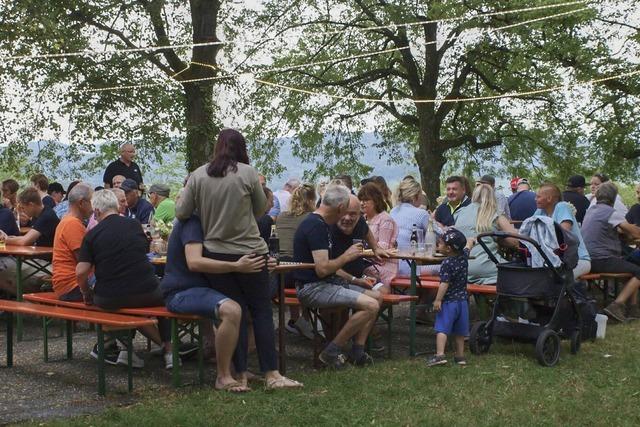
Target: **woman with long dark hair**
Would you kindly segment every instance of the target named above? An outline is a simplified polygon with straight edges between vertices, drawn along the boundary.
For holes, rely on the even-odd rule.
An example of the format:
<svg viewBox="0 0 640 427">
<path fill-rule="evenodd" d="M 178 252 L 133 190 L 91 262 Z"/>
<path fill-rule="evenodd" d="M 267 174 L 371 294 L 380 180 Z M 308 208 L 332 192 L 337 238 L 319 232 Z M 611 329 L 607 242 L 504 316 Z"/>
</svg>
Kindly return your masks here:
<svg viewBox="0 0 640 427">
<path fill-rule="evenodd" d="M 180 220 L 186 220 L 197 210 L 202 223 L 204 235 L 204 256 L 215 260 L 235 262 L 244 255 L 251 254 L 267 256 L 268 248 L 259 233 L 256 218 L 265 212 L 266 198 L 256 170 L 250 166 L 244 136 L 234 129 L 223 129 L 219 135 L 211 162 L 195 170 L 191 175 L 176 207 L 176 217 Z M 208 274 L 207 277 L 212 288 L 231 298 L 241 306 L 243 312 L 238 342 L 233 361 L 239 380 L 245 384 L 247 379 L 247 356 L 248 350 L 247 309 L 252 316 L 257 350 L 261 370 L 265 375 L 267 389 L 298 387 L 302 384 L 282 376 L 278 370 L 267 265 L 258 273 L 238 273 Z"/>
</svg>

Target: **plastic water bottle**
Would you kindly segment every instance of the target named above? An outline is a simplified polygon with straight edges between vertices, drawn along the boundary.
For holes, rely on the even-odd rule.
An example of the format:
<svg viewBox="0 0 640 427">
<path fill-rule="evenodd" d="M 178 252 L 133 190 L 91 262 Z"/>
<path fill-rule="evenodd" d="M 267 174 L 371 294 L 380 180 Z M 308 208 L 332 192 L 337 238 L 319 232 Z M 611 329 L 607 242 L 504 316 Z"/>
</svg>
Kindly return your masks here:
<svg viewBox="0 0 640 427">
<path fill-rule="evenodd" d="M 410 244 L 411 250 L 415 252 L 417 250 L 418 244 L 417 225 L 418 224 L 413 224 L 412 228 L 412 232 L 410 238 Z"/>
<path fill-rule="evenodd" d="M 425 247 L 427 255 L 433 255 L 436 249 L 437 237 L 434 228 L 433 224 L 433 220 L 430 218 L 428 222 L 427 229 L 425 236 Z"/>
</svg>

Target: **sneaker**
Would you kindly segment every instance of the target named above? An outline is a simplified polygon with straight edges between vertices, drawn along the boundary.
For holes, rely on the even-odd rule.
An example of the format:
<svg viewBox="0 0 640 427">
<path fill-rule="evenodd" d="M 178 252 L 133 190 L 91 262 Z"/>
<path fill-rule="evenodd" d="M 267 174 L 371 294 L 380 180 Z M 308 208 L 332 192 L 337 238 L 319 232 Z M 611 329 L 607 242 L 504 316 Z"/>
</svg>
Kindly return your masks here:
<svg viewBox="0 0 640 427">
<path fill-rule="evenodd" d="M 627 319 L 632 320 L 640 319 L 640 307 L 636 304 L 629 304 L 631 305 L 627 305 L 626 316 Z"/>
<path fill-rule="evenodd" d="M 430 367 L 447 364 L 446 356 L 442 355 L 433 355 L 433 356 L 427 359 L 426 362 L 428 367 Z"/>
<path fill-rule="evenodd" d="M 144 367 L 144 360 L 139 357 L 134 351 L 132 354 L 132 367 L 139 369 Z M 128 352 L 125 350 L 120 350 L 117 360 L 117 364 L 127 366 L 128 362 L 127 355 L 128 357 Z"/>
<path fill-rule="evenodd" d="M 312 341 L 314 337 L 313 329 L 309 321 L 303 317 L 299 317 L 295 323 L 295 327 L 298 333 L 302 336 Z"/>
<path fill-rule="evenodd" d="M 355 366 L 361 367 L 366 366 L 373 365 L 374 362 L 373 359 L 368 353 L 364 352 L 358 359 L 353 359 L 350 355 L 349 360 L 349 362 Z"/>
<path fill-rule="evenodd" d="M 467 364 L 466 358 L 464 357 L 462 357 L 454 356 L 454 363 L 460 366 L 466 366 Z"/>
<path fill-rule="evenodd" d="M 612 317 L 620 322 L 625 322 L 626 320 L 625 312 L 625 308 L 623 304 L 615 303 L 617 302 L 613 302 L 603 309 L 604 313 Z"/>
<path fill-rule="evenodd" d="M 119 354 L 119 349 L 115 341 L 110 341 L 105 343 L 104 354 L 104 360 L 106 364 L 113 365 L 117 365 L 118 358 Z M 91 357 L 97 360 L 99 359 L 98 348 L 97 342 L 90 353 Z"/>
<path fill-rule="evenodd" d="M 285 326 L 286 331 L 294 335 L 300 335 L 300 333 L 298 329 L 296 327 L 296 323 L 293 319 L 289 319 L 286 325 Z"/>
<path fill-rule="evenodd" d="M 173 367 L 173 356 L 171 352 L 164 352 L 163 356 L 165 363 L 165 368 L 168 369 L 172 369 Z M 182 362 L 180 358 L 181 357 L 178 358 L 179 366 L 182 366 Z"/>
<path fill-rule="evenodd" d="M 179 351 L 178 351 L 181 358 L 187 358 L 194 355 L 198 353 L 198 348 L 197 344 L 189 343 L 181 343 L 179 346 Z"/>
<path fill-rule="evenodd" d="M 343 353 L 339 353 L 334 356 L 330 355 L 323 350 L 318 357 L 321 362 L 327 367 L 332 369 L 339 370 L 345 368 L 347 362 L 347 358 Z"/>
<path fill-rule="evenodd" d="M 381 344 L 379 339 L 372 338 L 369 346 L 369 350 L 373 352 L 378 353 L 385 351 L 386 347 L 382 344 Z"/>
</svg>

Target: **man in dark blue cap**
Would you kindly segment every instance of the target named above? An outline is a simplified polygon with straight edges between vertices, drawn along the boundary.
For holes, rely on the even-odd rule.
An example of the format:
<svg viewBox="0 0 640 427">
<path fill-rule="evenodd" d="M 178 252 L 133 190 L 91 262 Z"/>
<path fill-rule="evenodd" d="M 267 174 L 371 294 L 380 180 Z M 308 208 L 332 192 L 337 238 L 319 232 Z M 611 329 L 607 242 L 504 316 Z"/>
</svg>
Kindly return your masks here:
<svg viewBox="0 0 640 427">
<path fill-rule="evenodd" d="M 569 178 L 567 182 L 565 191 L 561 194 L 564 201 L 572 204 L 576 208 L 576 212 L 575 216 L 578 223 L 582 224 L 586 211 L 590 205 L 589 200 L 584 195 L 584 189 L 586 185 L 585 177 L 580 175 L 574 175 Z"/>
<path fill-rule="evenodd" d="M 122 183 L 120 188 L 124 191 L 128 207 L 126 216 L 130 218 L 135 219 L 142 224 L 148 224 L 153 216 L 154 212 L 154 209 L 150 202 L 145 199 L 141 198 L 138 188 L 138 183 L 132 179 L 127 179 Z"/>
</svg>

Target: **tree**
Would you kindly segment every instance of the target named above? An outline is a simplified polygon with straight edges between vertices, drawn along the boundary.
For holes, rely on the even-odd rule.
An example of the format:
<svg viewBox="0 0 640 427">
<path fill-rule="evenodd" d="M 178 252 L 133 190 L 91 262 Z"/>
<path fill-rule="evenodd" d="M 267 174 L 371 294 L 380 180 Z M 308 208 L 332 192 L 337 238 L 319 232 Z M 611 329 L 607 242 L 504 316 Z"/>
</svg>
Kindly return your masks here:
<svg viewBox="0 0 640 427">
<path fill-rule="evenodd" d="M 103 157 L 114 158 L 120 142 L 135 141 L 145 156 L 154 156 L 159 161 L 161 153 L 168 151 L 186 151 L 188 169 L 192 170 L 208 160 L 220 125 L 213 93 L 220 81 L 208 80 L 185 82 L 190 80 L 216 77 L 217 54 L 221 47 L 216 36 L 222 0 L 137 0 L 133 1 L 63 0 L 17 0 L 0 4 L 0 52 L 13 56 L 86 50 L 129 49 L 144 46 L 166 46 L 179 43 L 209 44 L 187 49 L 170 48 L 127 54 L 93 55 L 4 61 L 0 73 L 5 91 L 0 98 L 5 162 L 24 154 L 28 143 L 33 140 L 57 140 L 65 133 L 71 143 L 69 156 L 75 156 L 81 150 L 90 150 L 99 155 L 99 163 L 103 164 Z M 94 92 L 82 90 L 154 82 L 161 85 L 141 89 Z M 69 129 L 61 129 L 60 116 L 69 121 Z M 214 67 L 189 66 L 191 61 L 210 64 Z M 174 85 L 165 84 L 171 77 L 181 83 Z M 41 129 L 51 129 L 50 134 L 43 134 Z"/>
<path fill-rule="evenodd" d="M 560 142 L 568 155 L 578 157 L 576 140 L 586 139 L 579 119 L 568 120 L 571 100 L 561 91 L 478 102 L 445 102 L 461 98 L 480 97 L 530 91 L 596 75 L 600 70 L 597 64 L 610 57 L 610 49 L 590 31 L 596 11 L 581 4 L 527 12 L 500 14 L 475 18 L 482 14 L 531 6 L 531 2 L 471 0 L 461 2 L 441 0 L 388 2 L 359 0 L 306 2 L 277 0 L 267 1 L 263 10 L 252 14 L 258 28 L 275 28 L 274 37 L 295 37 L 295 47 L 273 48 L 274 61 L 259 78 L 273 83 L 324 94 L 314 96 L 294 90 L 260 84 L 252 103 L 260 107 L 255 114 L 254 134 L 272 137 L 287 132 L 298 136 L 300 144 L 296 151 L 304 160 L 320 156 L 319 171 L 347 169 L 355 173 L 366 172 L 366 166 L 358 163 L 359 137 L 367 122 L 373 121 L 376 132 L 382 136 L 381 150 L 392 158 L 408 146 L 419 168 L 424 188 L 431 202 L 439 195 L 441 174 L 448 160 L 461 166 L 475 155 L 491 162 L 498 149 L 506 150 L 506 160 L 522 161 L 532 152 L 543 152 L 542 163 L 554 158 L 554 146 Z M 576 73 L 575 64 L 568 63 L 561 52 L 570 52 L 576 63 L 585 64 L 583 73 Z M 519 23 L 565 12 L 567 14 L 518 26 Z M 418 25 L 392 27 L 392 23 L 425 22 Z M 437 102 L 391 102 L 397 100 L 441 100 Z M 461 20 L 441 22 L 433 21 L 455 17 L 465 17 Z M 322 62 L 316 65 L 296 66 L 310 62 Z M 378 52 L 369 56 L 354 57 L 368 52 Z"/>
</svg>

